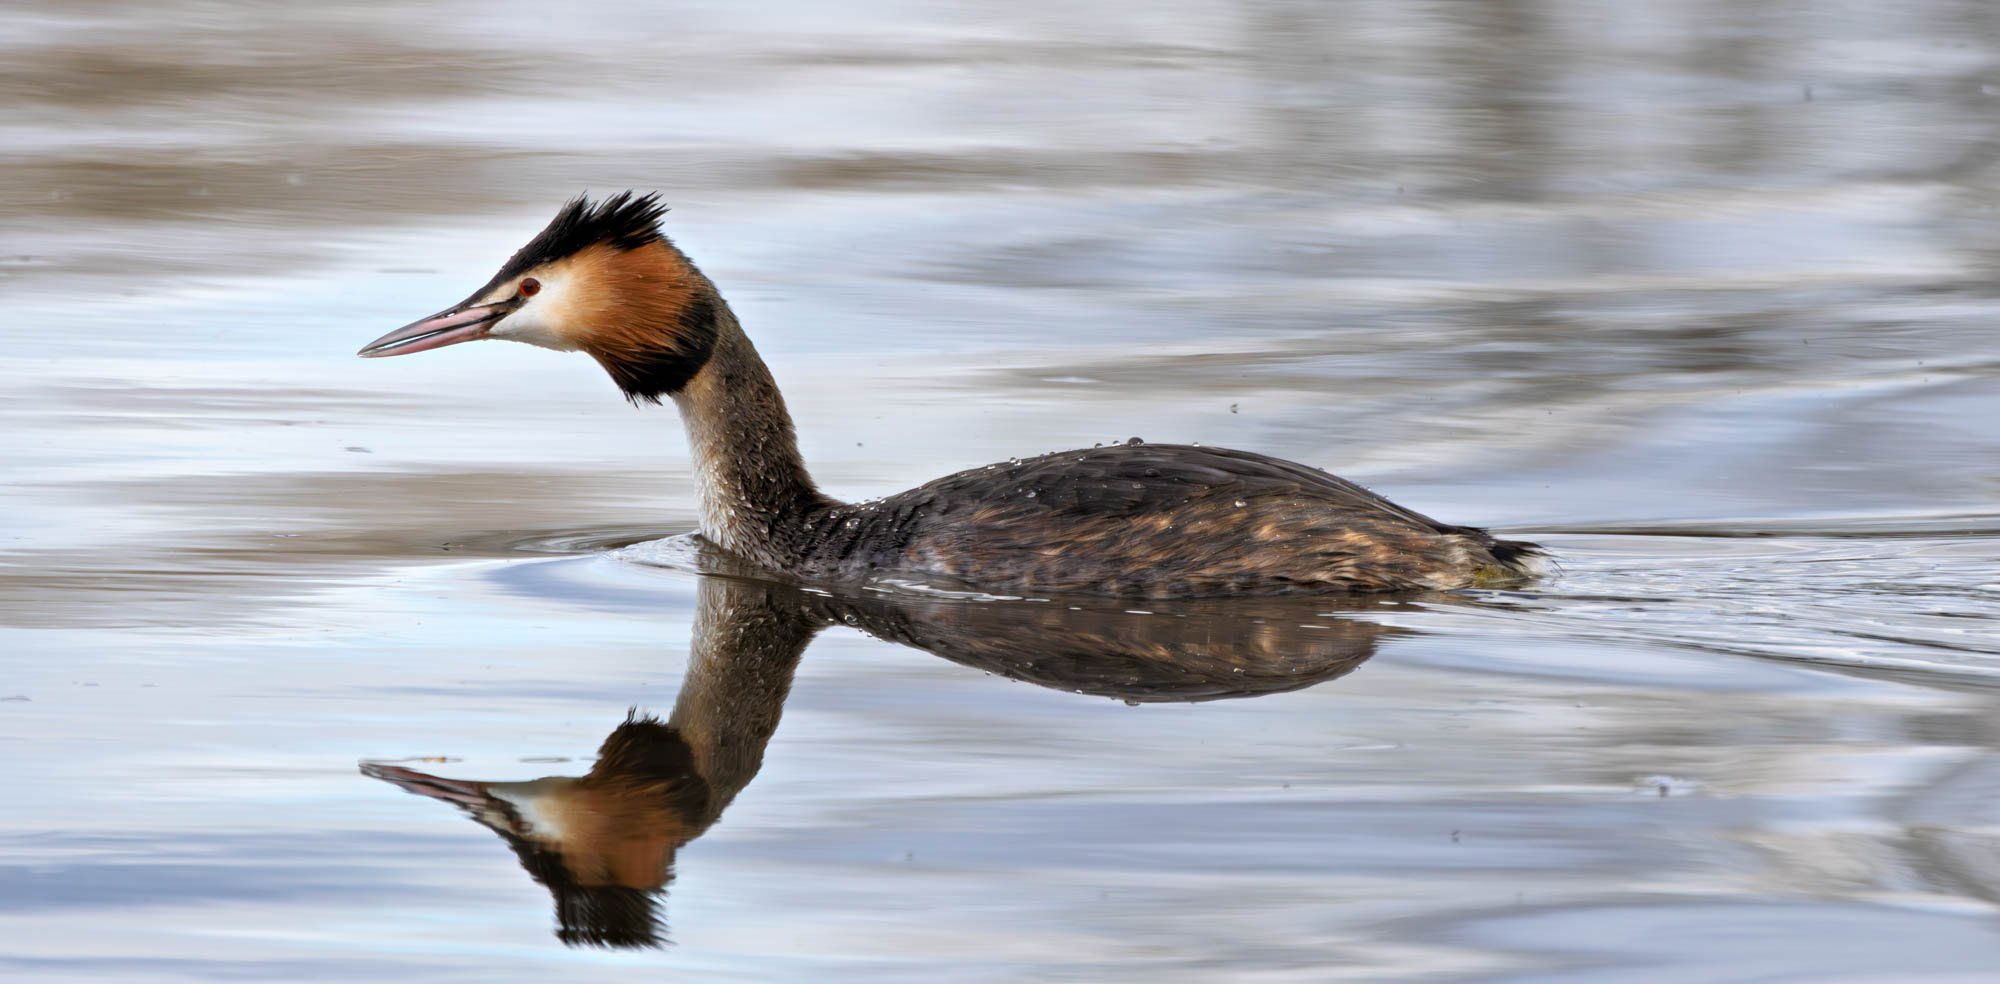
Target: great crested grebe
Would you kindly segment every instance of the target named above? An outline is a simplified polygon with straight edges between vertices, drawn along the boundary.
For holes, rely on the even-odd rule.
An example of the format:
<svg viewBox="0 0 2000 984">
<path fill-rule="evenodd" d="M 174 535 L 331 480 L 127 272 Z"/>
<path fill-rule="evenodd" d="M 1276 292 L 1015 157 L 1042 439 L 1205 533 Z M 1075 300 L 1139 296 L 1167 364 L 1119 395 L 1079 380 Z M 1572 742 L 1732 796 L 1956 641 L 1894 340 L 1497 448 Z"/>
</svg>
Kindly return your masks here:
<svg viewBox="0 0 2000 984">
<path fill-rule="evenodd" d="M 401 355 L 488 337 L 591 354 L 635 405 L 671 397 L 681 412 L 697 471 L 701 536 L 760 567 L 813 580 L 850 580 L 892 572 L 945 577 L 959 582 L 1042 591 L 1179 596 L 1461 588 L 1528 577 L 1541 550 L 1532 543 L 1495 539 L 1483 530 L 1440 523 L 1318 469 L 1250 452 L 1195 446 L 1132 443 L 1062 452 L 964 471 L 877 501 L 850 505 L 820 493 L 806 471 L 782 397 L 767 368 L 712 283 L 661 233 L 658 196 L 622 192 L 595 203 L 578 196 L 464 302 L 380 337 L 359 351 L 362 357 Z"/>
</svg>

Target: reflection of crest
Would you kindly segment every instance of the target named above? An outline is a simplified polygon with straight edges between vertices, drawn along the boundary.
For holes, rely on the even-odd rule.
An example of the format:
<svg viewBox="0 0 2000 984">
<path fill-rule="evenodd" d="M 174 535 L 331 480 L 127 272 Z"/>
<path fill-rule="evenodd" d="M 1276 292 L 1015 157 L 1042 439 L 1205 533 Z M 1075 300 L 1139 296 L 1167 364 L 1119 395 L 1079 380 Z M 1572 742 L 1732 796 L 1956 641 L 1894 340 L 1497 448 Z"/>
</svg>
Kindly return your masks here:
<svg viewBox="0 0 2000 984">
<path fill-rule="evenodd" d="M 458 806 L 507 841 L 528 873 L 554 896 L 559 938 L 568 944 L 625 947 L 658 946 L 665 934 L 657 908 L 679 846 L 705 832 L 757 771 L 782 709 L 798 659 L 819 629 L 839 623 L 985 671 L 1057 689 L 1139 702 L 1207 700 L 1287 691 L 1342 676 L 1369 658 L 1378 637 L 1400 631 L 1346 616 L 1358 603 L 1326 599 L 1149 603 L 1145 611 L 1120 610 L 1111 602 L 992 602 L 866 594 L 847 598 L 755 580 L 709 576 L 701 581 L 686 679 L 667 721 L 631 714 L 604 741 L 588 774 L 513 782 L 457 781 L 387 764 L 363 764 L 362 773 Z M 1369 599 L 1364 610 L 1380 611 L 1380 599 Z"/>
</svg>

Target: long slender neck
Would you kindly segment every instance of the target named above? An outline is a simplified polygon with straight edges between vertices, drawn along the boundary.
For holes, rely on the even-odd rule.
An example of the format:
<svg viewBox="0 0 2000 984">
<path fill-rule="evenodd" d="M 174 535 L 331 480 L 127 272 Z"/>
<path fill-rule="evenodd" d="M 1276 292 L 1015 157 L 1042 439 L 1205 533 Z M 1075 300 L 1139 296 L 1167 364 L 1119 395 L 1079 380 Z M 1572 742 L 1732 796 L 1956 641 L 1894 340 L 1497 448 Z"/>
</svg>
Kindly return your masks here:
<svg viewBox="0 0 2000 984">
<path fill-rule="evenodd" d="M 687 672 L 667 725 L 679 731 L 709 792 L 704 813 L 692 826 L 692 837 L 708 827 L 758 771 L 766 748 L 778 723 L 798 660 L 824 622 L 807 614 L 796 590 L 762 582 L 705 577 L 700 580 Z"/>
<path fill-rule="evenodd" d="M 725 306 L 719 306 L 717 334 L 710 359 L 673 397 L 683 419 L 697 474 L 701 534 L 735 555 L 780 569 L 793 563 L 801 531 L 814 514 L 832 503 L 815 488 L 798 450 L 792 422 L 771 373 Z"/>
</svg>

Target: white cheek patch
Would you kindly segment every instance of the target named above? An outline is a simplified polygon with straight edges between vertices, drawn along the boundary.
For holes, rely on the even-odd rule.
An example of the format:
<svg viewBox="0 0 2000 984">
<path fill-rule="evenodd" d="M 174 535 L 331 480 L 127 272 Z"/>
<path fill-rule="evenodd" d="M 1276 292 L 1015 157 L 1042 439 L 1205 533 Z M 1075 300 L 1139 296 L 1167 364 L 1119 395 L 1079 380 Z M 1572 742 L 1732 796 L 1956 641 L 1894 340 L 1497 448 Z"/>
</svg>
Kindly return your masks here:
<svg viewBox="0 0 2000 984">
<path fill-rule="evenodd" d="M 542 313 L 532 298 L 529 303 L 495 324 L 490 330 L 490 337 L 522 342 L 558 351 L 573 351 L 578 347 L 542 318 Z"/>
<path fill-rule="evenodd" d="M 558 351 L 575 351 L 579 347 L 565 333 L 558 315 L 565 308 L 563 292 L 570 278 L 558 275 L 540 276 L 541 289 L 520 308 L 494 324 L 489 330 L 490 337 L 526 343 Z"/>
<path fill-rule="evenodd" d="M 552 790 L 543 787 L 548 784 L 540 781 L 517 783 L 497 783 L 489 785 L 488 792 L 513 808 L 517 817 L 524 822 L 530 835 L 542 840 L 559 841 L 564 835 L 564 818 Z"/>
</svg>

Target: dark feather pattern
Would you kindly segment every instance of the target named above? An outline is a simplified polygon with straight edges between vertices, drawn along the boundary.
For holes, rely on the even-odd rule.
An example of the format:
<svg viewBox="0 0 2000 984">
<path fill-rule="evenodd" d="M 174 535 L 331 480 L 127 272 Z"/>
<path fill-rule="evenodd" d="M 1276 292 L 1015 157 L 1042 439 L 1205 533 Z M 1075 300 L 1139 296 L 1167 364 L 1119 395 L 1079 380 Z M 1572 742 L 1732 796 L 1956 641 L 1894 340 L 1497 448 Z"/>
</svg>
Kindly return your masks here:
<svg viewBox="0 0 2000 984">
<path fill-rule="evenodd" d="M 469 302 L 545 263 L 567 258 L 595 245 L 606 244 L 624 252 L 665 240 L 657 224 L 668 209 L 654 192 L 639 196 L 624 190 L 593 204 L 585 194 L 567 201 L 548 225 L 512 256 L 488 283 L 468 298 Z"/>
<path fill-rule="evenodd" d="M 665 333 L 654 346 L 613 353 L 593 348 L 592 352 L 629 401 L 635 404 L 659 404 L 662 397 L 680 390 L 710 361 L 718 334 L 718 301 L 710 295 L 691 295 L 677 314 L 675 332 Z"/>
<path fill-rule="evenodd" d="M 1540 552 L 1532 544 L 1496 540 L 1481 529 L 1444 524 L 1323 471 L 1252 452 L 1181 445 L 1122 445 L 1057 453 L 958 473 L 873 503 L 832 506 L 808 526 L 796 548 L 811 575 L 842 579 L 905 572 L 1018 590 L 1186 597 L 1326 591 L 1384 591 L 1445 589 L 1522 576 L 1525 559 Z"/>
<path fill-rule="evenodd" d="M 552 894 L 558 927 L 555 935 L 567 945 L 613 948 L 647 948 L 663 946 L 665 928 L 658 901 L 659 892 L 615 884 L 583 884 L 571 870 L 560 851 L 505 831 L 496 831 L 514 852 L 524 870 Z"/>
<path fill-rule="evenodd" d="M 1362 618 L 1331 618 L 1331 609 L 1378 613 L 1377 601 L 1318 597 L 1263 600 L 1232 598 L 1146 603 L 1158 610 L 1138 615 L 1113 602 L 1111 608 L 1017 602 L 973 602 L 856 591 L 835 595 L 798 594 L 805 609 L 829 624 L 845 624 L 877 638 L 924 651 L 982 671 L 1063 691 L 1137 702 L 1185 702 L 1258 696 L 1316 685 L 1347 674 L 1372 657 L 1378 640 L 1406 632 Z"/>
<path fill-rule="evenodd" d="M 698 782 L 687 782 L 697 771 L 692 752 L 677 730 L 650 715 L 641 715 L 636 708 L 629 710 L 627 719 L 602 742 L 589 778 L 603 784 L 646 788 L 664 793 L 670 790 L 675 811 L 691 815 L 700 814 L 707 806 L 707 788 Z"/>
</svg>

